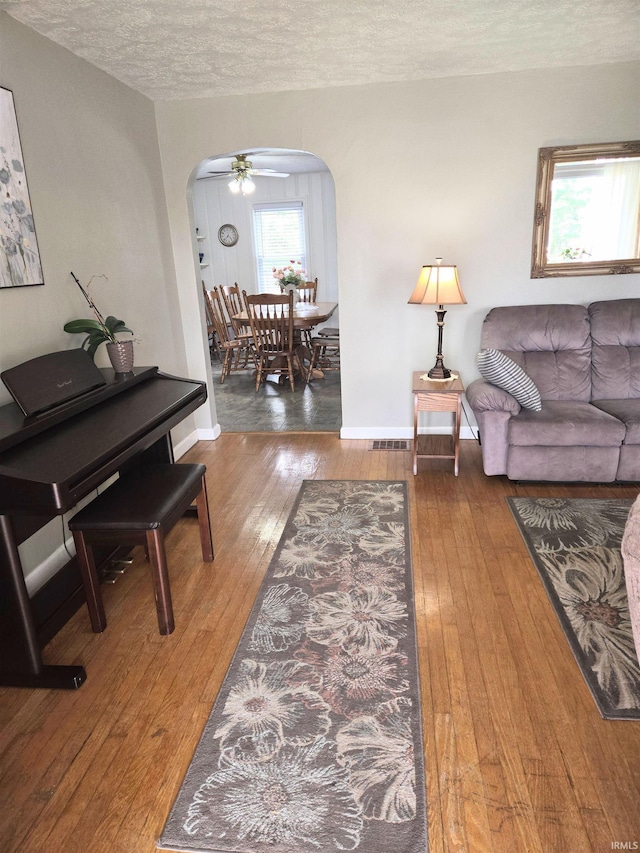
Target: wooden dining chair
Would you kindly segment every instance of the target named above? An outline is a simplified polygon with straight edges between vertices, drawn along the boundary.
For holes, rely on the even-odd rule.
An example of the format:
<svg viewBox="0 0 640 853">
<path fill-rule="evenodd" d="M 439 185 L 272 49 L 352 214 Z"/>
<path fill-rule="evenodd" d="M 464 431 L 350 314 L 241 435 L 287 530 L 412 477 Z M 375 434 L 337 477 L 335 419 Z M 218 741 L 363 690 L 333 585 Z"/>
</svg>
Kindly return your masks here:
<svg viewBox="0 0 640 853">
<path fill-rule="evenodd" d="M 340 370 L 340 340 L 338 336 L 333 337 L 317 335 L 311 338 L 311 358 L 310 363 L 306 372 L 306 383 L 308 384 L 313 377 L 314 370 L 319 369 L 323 371 L 328 370 Z"/>
<path fill-rule="evenodd" d="M 232 285 L 222 285 L 220 289 L 227 313 L 234 332 L 237 335 L 246 331 L 245 327 L 238 321 L 233 319 L 235 315 L 242 313 L 244 309 L 241 292 L 237 282 Z"/>
<path fill-rule="evenodd" d="M 339 331 L 340 333 L 339 327 L 333 326 L 325 326 L 316 333 L 320 336 L 325 336 L 330 337 L 339 338 Z"/>
<path fill-rule="evenodd" d="M 250 357 L 255 365 L 255 353 L 252 334 L 245 324 L 233 318 L 244 311 L 240 288 L 236 282 L 232 285 L 222 285 L 219 290 L 223 301 L 231 337 L 245 342 L 246 346 L 237 348 L 235 354 L 234 369 L 240 369 L 240 359 L 244 357 L 242 367 L 246 367 Z"/>
<path fill-rule="evenodd" d="M 297 285 L 297 289 L 299 296 L 299 301 L 304 302 L 315 303 L 317 300 L 318 279 L 316 277 L 315 280 L 302 282 L 301 284 Z"/>
<path fill-rule="evenodd" d="M 295 369 L 294 356 L 298 344 L 294 338 L 293 309 L 293 293 L 283 294 L 257 294 L 249 295 L 243 290 L 242 295 L 251 330 L 258 359 L 256 382 L 256 391 L 260 389 L 260 384 L 267 375 L 274 374 L 288 376 L 291 390 L 295 390 L 294 373 Z"/>
<path fill-rule="evenodd" d="M 225 379 L 232 370 L 247 368 L 249 357 L 252 361 L 252 366 L 257 367 L 257 361 L 253 347 L 253 338 L 247 332 L 238 337 L 233 337 L 227 319 L 222 298 L 217 287 L 213 287 L 213 291 L 205 290 L 205 296 L 208 303 L 220 349 L 224 354 L 220 383 L 223 384 Z M 245 363 L 239 366 L 237 356 L 241 350 L 245 353 Z"/>
<path fill-rule="evenodd" d="M 315 280 L 303 282 L 297 286 L 299 301 L 305 303 L 315 303 L 317 300 L 317 292 L 318 280 L 316 277 Z M 313 329 L 313 325 L 300 327 L 301 336 L 308 349 L 311 350 L 311 341 Z"/>
<path fill-rule="evenodd" d="M 222 364 L 223 357 L 218 345 L 218 341 L 216 333 L 213 319 L 209 302 L 207 295 L 207 289 L 204 281 L 201 281 L 204 298 L 204 304 L 209 348 L 211 353 L 215 352 Z"/>
</svg>

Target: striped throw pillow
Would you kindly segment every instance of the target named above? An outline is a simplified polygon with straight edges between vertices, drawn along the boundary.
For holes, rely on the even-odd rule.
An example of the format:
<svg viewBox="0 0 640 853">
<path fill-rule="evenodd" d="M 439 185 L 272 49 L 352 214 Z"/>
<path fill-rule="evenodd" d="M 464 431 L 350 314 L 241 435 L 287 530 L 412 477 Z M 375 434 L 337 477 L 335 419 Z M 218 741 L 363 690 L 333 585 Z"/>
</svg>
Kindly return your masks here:
<svg viewBox="0 0 640 853">
<path fill-rule="evenodd" d="M 478 353 L 477 360 L 478 368 L 484 379 L 507 391 L 525 408 L 540 411 L 542 407 L 540 393 L 533 381 L 524 370 L 511 359 L 496 349 L 486 349 Z"/>
</svg>

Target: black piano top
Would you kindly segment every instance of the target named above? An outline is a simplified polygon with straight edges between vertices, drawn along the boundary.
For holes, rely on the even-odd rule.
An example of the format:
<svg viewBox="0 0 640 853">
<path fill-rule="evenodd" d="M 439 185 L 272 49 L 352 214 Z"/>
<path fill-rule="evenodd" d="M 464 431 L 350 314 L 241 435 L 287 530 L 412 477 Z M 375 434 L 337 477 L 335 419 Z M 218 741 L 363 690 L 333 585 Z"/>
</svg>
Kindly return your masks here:
<svg viewBox="0 0 640 853">
<path fill-rule="evenodd" d="M 112 368 L 101 368 L 107 384 L 60 405 L 39 415 L 26 417 L 15 402 L 0 406 L 0 453 L 50 428 L 74 415 L 102 402 L 141 382 L 146 381 L 158 373 L 158 367 L 137 367 L 129 374 L 116 374 Z"/>
<path fill-rule="evenodd" d="M 0 407 L 0 513 L 25 512 L 63 512 L 75 505 L 79 499 L 102 482 L 135 454 L 147 448 L 206 400 L 206 385 L 202 382 L 178 378 L 159 373 L 157 367 L 139 367 L 131 374 L 119 375 L 109 368 L 104 370 L 107 385 L 86 394 L 39 416 L 25 417 L 14 402 Z"/>
</svg>

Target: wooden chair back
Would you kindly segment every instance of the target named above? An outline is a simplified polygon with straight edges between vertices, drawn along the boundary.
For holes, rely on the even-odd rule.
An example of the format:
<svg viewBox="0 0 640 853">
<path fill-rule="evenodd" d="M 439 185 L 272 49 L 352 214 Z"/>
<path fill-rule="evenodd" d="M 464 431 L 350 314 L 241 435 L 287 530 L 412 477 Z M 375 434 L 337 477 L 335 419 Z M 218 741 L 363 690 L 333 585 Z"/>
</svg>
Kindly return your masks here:
<svg viewBox="0 0 640 853">
<path fill-rule="evenodd" d="M 314 303 L 317 301 L 317 294 L 318 280 L 316 277 L 315 280 L 304 282 L 297 286 L 299 297 L 301 302 Z"/>
<path fill-rule="evenodd" d="M 208 292 L 204 281 L 202 281 L 202 286 L 204 298 L 204 303 L 208 342 L 211 354 L 215 351 L 221 362 L 223 361 L 223 355 L 220 346 L 220 340 L 216 333 Z"/>
<path fill-rule="evenodd" d="M 229 346 L 232 340 L 229 331 L 229 326 L 226 318 L 222 300 L 217 286 L 211 291 L 205 289 L 205 305 L 207 305 L 215 332 L 222 347 Z"/>
<path fill-rule="evenodd" d="M 208 292 L 204 281 L 201 281 L 204 297 L 205 314 L 207 326 L 207 333 L 210 337 L 214 332 L 214 327 L 212 315 L 208 297 Z"/>
<path fill-rule="evenodd" d="M 293 324 L 293 293 L 281 294 L 255 294 L 249 295 L 243 290 L 242 294 L 254 341 L 257 350 L 262 353 L 275 354 L 292 354 L 294 345 Z"/>
<path fill-rule="evenodd" d="M 212 291 L 205 290 L 205 302 L 210 313 L 218 345 L 219 356 L 224 352 L 223 364 L 220 381 L 222 383 L 232 370 L 246 369 L 252 365 L 257 366 L 257 361 L 253 346 L 253 339 L 251 333 L 243 330 L 236 335 L 227 318 L 222 294 L 216 286 Z M 242 354 L 244 359 L 240 361 Z"/>
<path fill-rule="evenodd" d="M 220 289 L 228 317 L 236 336 L 243 331 L 243 325 L 233 318 L 234 316 L 241 313 L 244 309 L 242 297 L 240 289 L 237 282 L 232 285 L 223 285 Z"/>
</svg>

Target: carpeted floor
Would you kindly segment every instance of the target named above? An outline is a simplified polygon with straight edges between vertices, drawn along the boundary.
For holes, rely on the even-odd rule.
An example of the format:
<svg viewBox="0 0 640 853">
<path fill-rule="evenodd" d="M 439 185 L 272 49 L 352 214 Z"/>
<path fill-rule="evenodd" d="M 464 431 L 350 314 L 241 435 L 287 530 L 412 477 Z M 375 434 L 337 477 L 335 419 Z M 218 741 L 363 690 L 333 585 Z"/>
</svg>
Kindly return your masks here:
<svg viewBox="0 0 640 853">
<path fill-rule="evenodd" d="M 293 853 L 356 850 L 366 853 L 426 853 L 428 844 L 407 491 L 406 482 L 338 481 L 304 481 L 203 734 L 157 846 L 163 849 L 212 853 Z"/>
<path fill-rule="evenodd" d="M 640 667 L 635 651 L 630 621 L 620 544 L 632 500 L 536 498 L 507 498 L 511 509 L 579 666 L 603 717 L 610 719 L 640 719 Z"/>
</svg>

